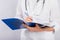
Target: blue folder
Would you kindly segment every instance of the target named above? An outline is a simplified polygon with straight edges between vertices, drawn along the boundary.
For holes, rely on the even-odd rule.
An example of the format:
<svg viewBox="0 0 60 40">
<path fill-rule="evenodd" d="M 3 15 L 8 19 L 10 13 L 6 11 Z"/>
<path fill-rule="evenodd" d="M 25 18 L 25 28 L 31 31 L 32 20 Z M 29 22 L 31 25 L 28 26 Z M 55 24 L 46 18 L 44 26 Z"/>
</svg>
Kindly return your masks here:
<svg viewBox="0 0 60 40">
<path fill-rule="evenodd" d="M 23 23 L 29 26 L 34 27 L 36 23 L 32 23 L 28 22 L 30 23 L 25 23 L 24 21 L 16 18 L 8 18 L 6 19 L 2 19 L 2 20 L 9 28 L 13 30 L 20 29 L 24 28 L 23 24 L 22 26 Z"/>
<path fill-rule="evenodd" d="M 22 26 L 23 23 L 31 27 L 35 27 L 36 25 L 37 24 L 41 27 L 45 26 L 41 24 L 30 22 L 26 22 L 26 23 L 22 20 L 15 18 L 8 18 L 6 19 L 2 19 L 2 20 L 7 26 L 13 30 L 24 28 L 23 24 Z"/>
<path fill-rule="evenodd" d="M 21 28 L 25 28 L 22 26 L 23 22 L 23 21 L 16 18 L 10 18 L 6 19 L 2 19 L 3 22 L 8 25 L 8 27 L 12 29 L 13 30 L 20 29 Z"/>
</svg>

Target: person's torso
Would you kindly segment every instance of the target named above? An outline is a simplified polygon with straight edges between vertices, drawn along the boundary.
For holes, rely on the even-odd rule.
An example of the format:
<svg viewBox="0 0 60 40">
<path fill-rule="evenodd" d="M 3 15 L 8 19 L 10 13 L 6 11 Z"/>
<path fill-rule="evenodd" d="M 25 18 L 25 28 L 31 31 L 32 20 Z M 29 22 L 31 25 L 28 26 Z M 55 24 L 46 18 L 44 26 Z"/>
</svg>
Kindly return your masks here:
<svg viewBox="0 0 60 40">
<path fill-rule="evenodd" d="M 28 16 L 32 16 L 32 17 L 34 21 L 33 22 L 45 24 L 45 23 L 49 23 L 49 21 L 51 17 L 50 13 L 51 14 L 50 8 L 51 4 L 50 6 L 50 1 L 48 0 L 39 0 L 39 2 L 36 1 L 38 0 L 21 0 L 22 5 L 20 6 L 22 6 L 23 14 L 25 14 Z M 22 15 L 24 16 L 26 15 Z"/>
</svg>

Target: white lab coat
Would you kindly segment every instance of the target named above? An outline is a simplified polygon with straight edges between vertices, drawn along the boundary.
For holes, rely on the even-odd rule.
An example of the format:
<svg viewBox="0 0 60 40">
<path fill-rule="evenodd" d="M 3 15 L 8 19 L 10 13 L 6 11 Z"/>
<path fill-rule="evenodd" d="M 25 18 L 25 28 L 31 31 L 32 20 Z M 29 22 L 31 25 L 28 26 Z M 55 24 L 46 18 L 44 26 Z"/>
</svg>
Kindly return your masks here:
<svg viewBox="0 0 60 40">
<path fill-rule="evenodd" d="M 49 22 L 50 24 L 49 26 L 56 25 L 54 26 L 55 32 L 59 30 L 58 19 L 59 21 L 59 8 L 57 0 L 45 0 L 44 4 L 43 5 L 43 0 L 39 0 L 39 1 L 40 2 L 36 3 L 37 0 L 27 0 L 27 3 L 26 0 L 19 0 L 18 2 L 17 9 L 16 18 L 18 18 L 24 20 L 24 18 L 28 17 L 26 16 L 31 16 L 33 20 L 32 22 L 40 23 L 43 24 L 47 24 L 47 26 Z M 20 40 L 54 40 L 54 33 L 52 32 L 46 32 L 48 31 L 40 32 L 31 32 L 26 29 L 20 29 L 21 33 L 20 31 L 21 35 L 20 33 Z M 27 11 L 26 9 L 27 7 Z M 26 2 L 26 3 L 25 4 L 25 2 Z M 50 22 L 50 21 L 51 21 L 52 22 Z"/>
</svg>

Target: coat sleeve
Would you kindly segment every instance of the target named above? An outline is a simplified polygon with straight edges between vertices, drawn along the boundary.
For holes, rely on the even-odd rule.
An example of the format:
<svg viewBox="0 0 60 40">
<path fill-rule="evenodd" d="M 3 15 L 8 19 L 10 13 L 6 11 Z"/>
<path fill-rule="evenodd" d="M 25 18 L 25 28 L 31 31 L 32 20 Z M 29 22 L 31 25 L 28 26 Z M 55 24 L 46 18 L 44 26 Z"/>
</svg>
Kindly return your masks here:
<svg viewBox="0 0 60 40">
<path fill-rule="evenodd" d="M 18 0 L 18 2 L 16 10 L 16 18 L 22 19 L 22 20 L 28 16 L 28 13 L 26 13 L 25 4 L 25 0 Z"/>
<path fill-rule="evenodd" d="M 25 19 L 23 18 L 27 15 L 24 13 L 24 9 L 22 5 L 25 5 L 24 4 L 24 1 L 22 0 L 18 0 L 18 2 L 16 10 L 16 16 L 14 17 L 21 19 Z M 22 3 L 23 3 L 23 4 L 22 4 Z"/>
<path fill-rule="evenodd" d="M 52 16 L 51 14 L 52 21 L 55 26 L 54 28 L 56 32 L 57 31 L 60 29 L 59 20 L 60 22 L 60 18 L 59 15 L 60 17 L 59 7 L 58 0 L 52 0 L 51 3 L 51 12 Z"/>
<path fill-rule="evenodd" d="M 22 3 L 21 5 L 21 0 L 18 0 L 16 11 L 16 15 L 15 18 L 17 18 L 22 19 L 23 17 L 23 12 L 22 14 L 23 11 L 21 7 Z"/>
</svg>

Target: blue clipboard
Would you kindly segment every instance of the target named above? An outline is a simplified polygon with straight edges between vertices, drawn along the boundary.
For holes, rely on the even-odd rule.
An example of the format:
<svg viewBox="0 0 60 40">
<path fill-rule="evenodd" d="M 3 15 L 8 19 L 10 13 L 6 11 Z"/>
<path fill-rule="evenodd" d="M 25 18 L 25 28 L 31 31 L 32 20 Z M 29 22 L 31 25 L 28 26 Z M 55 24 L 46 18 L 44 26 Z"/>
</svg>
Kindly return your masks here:
<svg viewBox="0 0 60 40">
<path fill-rule="evenodd" d="M 22 26 L 23 23 L 31 27 L 35 27 L 36 25 L 37 24 L 41 27 L 45 28 L 43 26 L 45 25 L 31 22 L 27 22 L 25 23 L 24 21 L 17 18 L 8 18 L 6 19 L 2 19 L 2 20 L 10 29 L 15 30 L 24 28 L 23 24 Z"/>
<path fill-rule="evenodd" d="M 10 18 L 6 19 L 2 19 L 3 22 L 7 25 L 9 25 L 7 26 L 13 30 L 24 28 L 22 25 L 23 23 L 23 21 L 19 19 L 15 18 Z"/>
<path fill-rule="evenodd" d="M 15 18 L 8 18 L 6 19 L 2 19 L 2 20 L 9 28 L 13 30 L 25 28 L 22 24 L 24 23 L 25 24 L 31 27 L 35 27 L 35 24 L 37 23 L 28 22 L 26 23 L 22 20 Z"/>
</svg>

